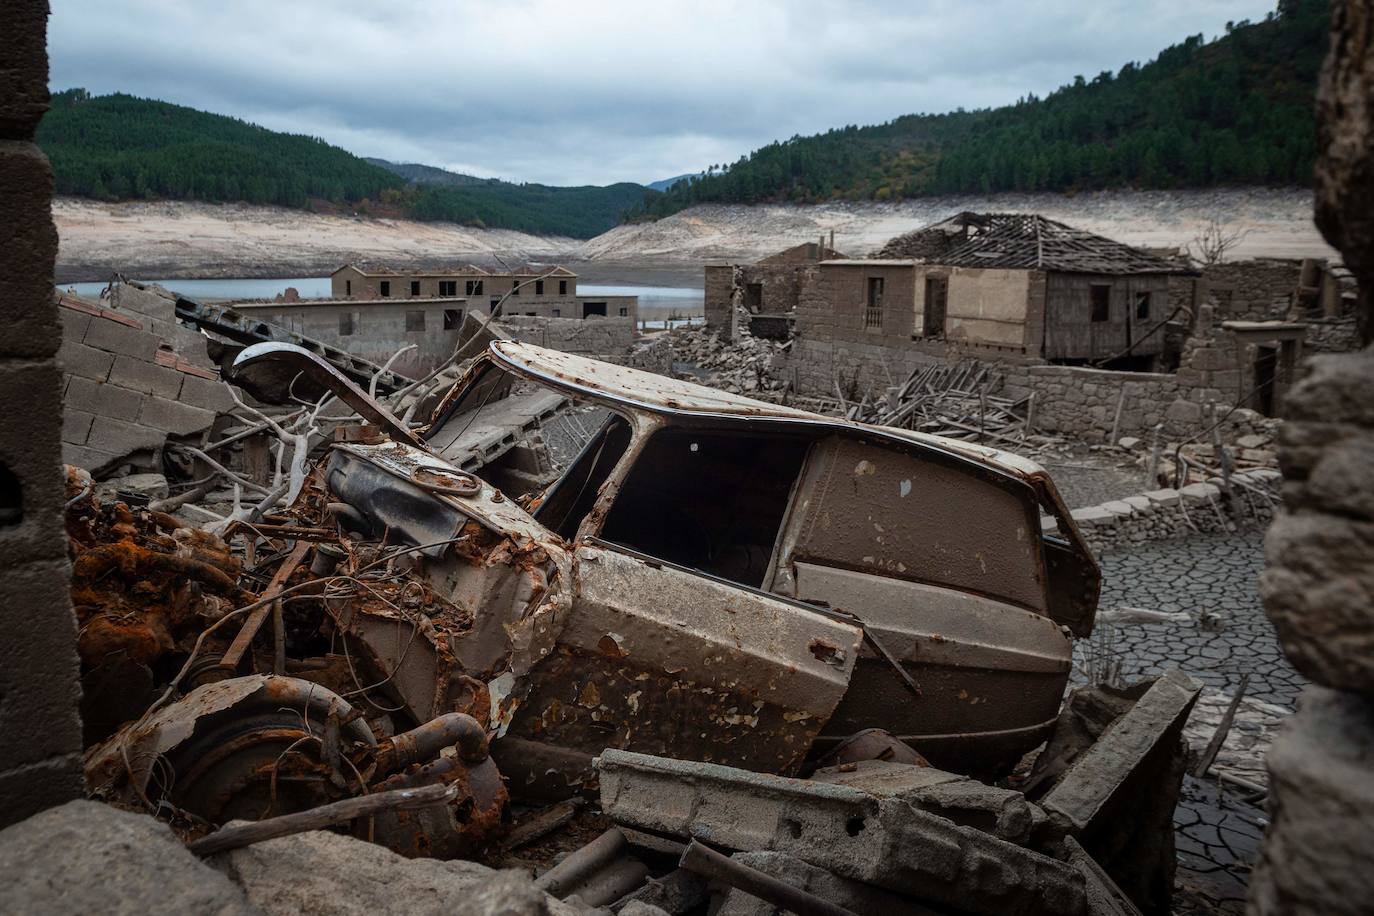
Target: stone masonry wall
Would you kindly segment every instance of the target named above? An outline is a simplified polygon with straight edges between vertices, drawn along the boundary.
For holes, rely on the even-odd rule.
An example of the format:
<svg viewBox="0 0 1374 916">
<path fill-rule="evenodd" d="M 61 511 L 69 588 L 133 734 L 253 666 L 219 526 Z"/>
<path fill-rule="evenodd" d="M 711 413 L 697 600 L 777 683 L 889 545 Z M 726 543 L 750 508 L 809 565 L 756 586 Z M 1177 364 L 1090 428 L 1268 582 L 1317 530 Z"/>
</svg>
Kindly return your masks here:
<svg viewBox="0 0 1374 916">
<path fill-rule="evenodd" d="M 61 472 L 61 373 L 55 358 L 62 337 L 52 290 L 58 236 L 50 215 L 53 181 L 49 164 L 33 141 L 34 132 L 49 103 L 46 40 L 47 3 L 42 0 L 13 0 L 0 7 L 0 32 L 6 45 L 0 63 L 0 197 L 5 212 L 0 224 L 0 321 L 5 329 L 0 352 L 0 506 L 0 551 L 5 572 L 0 582 L 0 736 L 0 828 L 81 795 L 81 737 L 76 626 L 67 590 L 70 576 L 63 519 L 65 481 Z"/>
<path fill-rule="evenodd" d="M 1299 284 L 1301 261 L 1275 258 L 1258 260 L 1230 261 L 1204 267 L 1201 279 L 1204 292 L 1204 302 L 1210 301 L 1215 307 L 1218 320 L 1249 320 L 1282 319 L 1287 315 Z"/>
<path fill-rule="evenodd" d="M 1225 531 L 1238 524 L 1266 525 L 1273 519 L 1282 480 L 1281 472 L 1271 468 L 1257 468 L 1232 474 L 1232 490 L 1235 500 L 1234 515 L 1224 506 L 1222 481 L 1218 478 L 1187 485 L 1178 489 L 1164 488 L 1094 506 L 1075 509 L 1071 515 L 1080 532 L 1093 550 L 1099 553 L 1112 547 L 1183 537 L 1192 533 Z M 1047 532 L 1057 529 L 1053 519 L 1045 516 L 1041 523 Z"/>
<path fill-rule="evenodd" d="M 636 340 L 635 319 L 614 317 L 600 318 L 563 318 L 517 317 L 511 316 L 500 319 L 500 326 L 516 340 L 561 351 L 591 356 L 623 356 Z"/>
</svg>

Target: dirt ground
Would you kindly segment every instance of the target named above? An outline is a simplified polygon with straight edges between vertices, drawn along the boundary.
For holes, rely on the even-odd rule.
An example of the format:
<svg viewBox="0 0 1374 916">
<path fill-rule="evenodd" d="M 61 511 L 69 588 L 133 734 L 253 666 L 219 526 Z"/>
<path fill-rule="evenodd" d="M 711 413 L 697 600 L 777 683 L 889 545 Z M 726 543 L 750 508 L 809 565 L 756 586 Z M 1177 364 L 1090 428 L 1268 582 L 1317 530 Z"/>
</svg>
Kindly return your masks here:
<svg viewBox="0 0 1374 916">
<path fill-rule="evenodd" d="M 103 203 L 71 198 L 58 198 L 52 207 L 60 238 L 58 283 L 106 279 L 113 270 L 144 277 L 281 277 L 323 275 L 349 260 L 377 260 L 396 265 L 563 261 L 578 270 L 584 281 L 679 286 L 701 284 L 700 265 L 715 260 L 752 260 L 834 230 L 837 248 L 849 255 L 866 255 L 894 236 L 963 210 L 1036 212 L 1133 244 L 1148 246 L 1186 245 L 1210 217 L 1249 231 L 1233 254 L 1237 256 L 1329 257 L 1334 254 L 1311 224 L 1311 193 L 1305 190 L 1242 189 L 1187 192 L 1108 192 L 1070 196 L 1056 194 L 934 198 L 890 204 L 844 203 L 808 207 L 703 205 L 654 223 L 621 226 L 588 241 L 437 223 L 325 215 L 279 208 L 182 202 Z"/>
</svg>

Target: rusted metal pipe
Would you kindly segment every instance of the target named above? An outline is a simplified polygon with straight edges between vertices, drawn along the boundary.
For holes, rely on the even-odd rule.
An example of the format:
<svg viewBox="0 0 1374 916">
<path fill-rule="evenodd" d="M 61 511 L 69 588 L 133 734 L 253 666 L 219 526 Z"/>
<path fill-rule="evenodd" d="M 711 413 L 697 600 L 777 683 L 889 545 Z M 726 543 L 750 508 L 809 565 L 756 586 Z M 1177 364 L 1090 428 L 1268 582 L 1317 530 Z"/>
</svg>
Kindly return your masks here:
<svg viewBox="0 0 1374 916">
<path fill-rule="evenodd" d="M 596 839 L 570 854 L 557 865 L 534 880 L 537 887 L 560 900 L 572 889 L 585 882 L 589 877 L 598 872 L 624 852 L 628 845 L 625 835 L 617 828 L 611 828 Z"/>
<path fill-rule="evenodd" d="M 680 859 L 681 867 L 707 878 L 714 879 L 800 916 L 857 916 L 853 912 L 780 880 L 766 873 L 740 863 L 692 839 Z"/>
<path fill-rule="evenodd" d="M 456 745 L 460 758 L 470 762 L 479 762 L 488 756 L 486 731 L 476 718 L 457 712 L 443 715 L 411 730 L 379 742 L 377 757 L 378 772 L 392 772 L 413 764 L 431 760 L 444 748 Z"/>
</svg>

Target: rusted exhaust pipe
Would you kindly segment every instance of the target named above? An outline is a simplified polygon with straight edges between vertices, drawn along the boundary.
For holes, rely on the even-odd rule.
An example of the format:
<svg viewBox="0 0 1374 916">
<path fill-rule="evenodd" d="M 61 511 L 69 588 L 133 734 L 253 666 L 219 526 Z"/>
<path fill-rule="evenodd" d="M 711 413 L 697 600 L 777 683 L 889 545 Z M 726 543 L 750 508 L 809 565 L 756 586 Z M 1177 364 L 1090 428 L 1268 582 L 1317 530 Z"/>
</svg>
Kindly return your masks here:
<svg viewBox="0 0 1374 916">
<path fill-rule="evenodd" d="M 624 853 L 628 845 L 625 835 L 617 828 L 611 828 L 596 839 L 570 854 L 557 865 L 536 879 L 535 886 L 558 899 L 563 899 L 568 892 L 582 883 Z"/>
<path fill-rule="evenodd" d="M 382 773 L 395 771 L 415 763 L 427 762 L 435 757 L 445 747 L 456 746 L 460 759 L 470 762 L 480 762 L 488 756 L 486 731 L 476 718 L 457 712 L 443 715 L 409 731 L 379 742 L 376 756 L 378 771 Z"/>
</svg>

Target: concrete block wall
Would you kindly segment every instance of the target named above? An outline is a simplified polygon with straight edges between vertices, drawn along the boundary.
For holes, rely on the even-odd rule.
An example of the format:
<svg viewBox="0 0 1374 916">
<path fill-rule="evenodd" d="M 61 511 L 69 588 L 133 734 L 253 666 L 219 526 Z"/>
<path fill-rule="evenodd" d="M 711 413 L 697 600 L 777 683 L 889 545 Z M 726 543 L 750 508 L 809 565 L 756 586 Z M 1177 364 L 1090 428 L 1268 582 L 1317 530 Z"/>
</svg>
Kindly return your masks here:
<svg viewBox="0 0 1374 916">
<path fill-rule="evenodd" d="M 101 307 L 67 296 L 60 296 L 58 310 L 62 327 L 62 344 L 57 353 L 63 402 L 62 460 L 98 474 L 126 461 L 157 471 L 157 453 L 169 435 L 191 436 L 209 429 L 218 414 L 234 406 L 216 371 L 194 363 L 188 356 L 209 364 L 200 336 L 189 341 L 183 355 L 170 347 L 165 339 L 142 326 L 149 319 Z"/>
<path fill-rule="evenodd" d="M 50 211 L 54 183 L 48 163 L 32 139 L 48 103 L 46 41 L 47 3 L 40 0 L 14 0 L 0 7 L 0 34 L 5 36 L 4 60 L 0 65 L 0 196 L 5 212 L 0 231 L 0 321 L 5 329 L 0 350 L 0 498 L 0 552 L 6 573 L 0 580 L 0 733 L 0 827 L 79 796 L 82 790 L 76 623 L 68 595 L 69 569 L 63 520 L 65 482 L 61 469 L 61 372 L 55 358 L 62 338 L 52 291 L 57 236 Z"/>
</svg>

